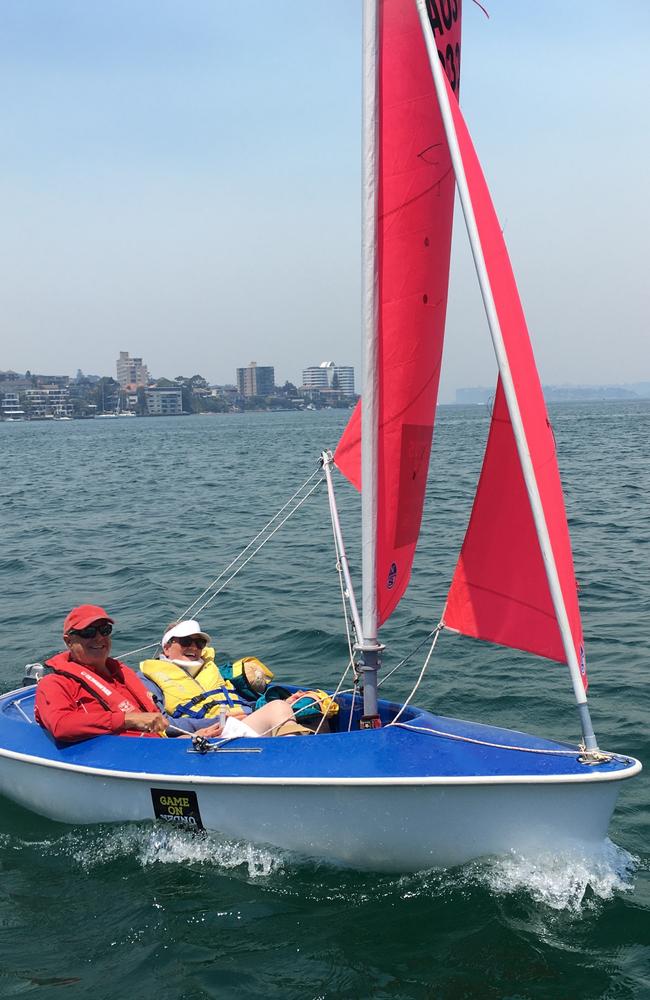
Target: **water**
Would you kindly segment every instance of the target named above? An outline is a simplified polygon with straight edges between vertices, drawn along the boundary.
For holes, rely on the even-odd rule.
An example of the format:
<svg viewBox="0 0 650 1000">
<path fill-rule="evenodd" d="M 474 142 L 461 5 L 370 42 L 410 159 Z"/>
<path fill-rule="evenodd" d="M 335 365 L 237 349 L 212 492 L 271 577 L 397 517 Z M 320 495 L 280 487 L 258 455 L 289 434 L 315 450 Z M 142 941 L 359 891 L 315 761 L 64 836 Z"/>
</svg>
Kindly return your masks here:
<svg viewBox="0 0 650 1000">
<path fill-rule="evenodd" d="M 146 825 L 73 828 L 50 823 L 3 802 L 0 823 L 0 996 L 119 998 L 299 997 L 322 998 L 586 998 L 650 998 L 650 861 L 646 774 L 624 787 L 607 842 L 598 858 L 570 859 L 553 853 L 534 860 L 513 856 L 447 871 L 376 877 L 301 861 L 273 850 Z M 3 659 L 0 681 L 6 691 L 20 678 L 22 665 L 60 648 L 60 624 L 69 607 L 84 600 L 106 605 L 117 618 L 116 652 L 155 641 L 170 618 L 190 603 L 313 470 L 320 448 L 335 444 L 347 414 L 331 411 L 127 421 L 0 424 L 4 474 L 0 483 Z M 649 760 L 646 686 L 650 599 L 648 441 L 650 437 L 650 402 L 556 405 L 552 413 L 566 490 L 588 649 L 593 717 L 600 744 Z M 335 684 L 347 652 L 324 494 L 315 497 L 201 617 L 223 658 L 257 653 L 286 681 Z M 578 729 L 566 668 L 443 634 L 417 700 L 438 712 L 575 739 Z M 447 408 L 439 413 L 422 543 L 407 597 L 387 628 L 387 669 L 422 640 L 439 616 L 470 506 L 488 420 L 485 408 Z M 343 484 L 338 492 L 353 567 L 358 565 L 358 497 Z M 389 681 L 387 695 L 406 695 L 422 662 L 422 654 Z"/>
</svg>

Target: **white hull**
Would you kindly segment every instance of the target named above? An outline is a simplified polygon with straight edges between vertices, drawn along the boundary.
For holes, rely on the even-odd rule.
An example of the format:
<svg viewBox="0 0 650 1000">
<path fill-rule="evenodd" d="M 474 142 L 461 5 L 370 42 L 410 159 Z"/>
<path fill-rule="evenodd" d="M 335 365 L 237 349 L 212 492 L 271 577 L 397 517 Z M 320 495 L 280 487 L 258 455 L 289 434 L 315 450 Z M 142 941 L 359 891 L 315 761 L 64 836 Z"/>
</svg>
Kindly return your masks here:
<svg viewBox="0 0 650 1000">
<path fill-rule="evenodd" d="M 153 820 L 151 788 L 196 791 L 203 826 L 226 836 L 268 845 L 355 868 L 394 872 L 403 872 L 461 864 L 477 857 L 514 851 L 535 855 L 542 851 L 577 848 L 584 852 L 597 847 L 604 839 L 620 786 L 620 780 L 540 781 L 443 782 L 431 780 L 404 782 L 359 779 L 324 781 L 213 779 L 116 774 L 68 769 L 4 755 L 0 759 L 0 791 L 15 802 L 50 819 L 76 824 Z"/>
</svg>

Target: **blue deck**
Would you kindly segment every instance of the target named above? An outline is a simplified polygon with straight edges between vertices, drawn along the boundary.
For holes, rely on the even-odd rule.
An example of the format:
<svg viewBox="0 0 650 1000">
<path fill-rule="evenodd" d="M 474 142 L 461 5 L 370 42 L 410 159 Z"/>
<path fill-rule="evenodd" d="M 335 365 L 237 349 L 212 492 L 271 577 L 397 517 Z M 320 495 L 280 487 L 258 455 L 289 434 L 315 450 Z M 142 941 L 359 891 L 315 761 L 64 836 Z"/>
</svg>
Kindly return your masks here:
<svg viewBox="0 0 650 1000">
<path fill-rule="evenodd" d="M 395 726 L 376 730 L 358 731 L 359 708 L 353 714 L 353 731 L 302 737 L 230 741 L 227 745 L 230 749 L 259 748 L 259 753 L 212 752 L 204 754 L 193 752 L 189 739 L 158 739 L 116 736 L 101 736 L 70 745 L 57 744 L 48 733 L 32 721 L 35 688 L 25 688 L 0 697 L 0 749 L 69 765 L 131 773 L 179 776 L 311 779 L 380 778 L 526 777 L 592 775 L 624 771 L 632 761 L 623 756 L 595 766 L 586 766 L 578 760 L 579 751 L 564 744 L 522 733 L 434 715 L 416 708 L 407 710 L 401 718 L 407 724 L 492 743 L 541 750 L 576 750 L 567 756 L 490 747 Z M 341 696 L 340 724 L 347 729 L 351 696 Z M 385 722 L 394 716 L 400 706 L 382 701 L 379 709 Z"/>
</svg>

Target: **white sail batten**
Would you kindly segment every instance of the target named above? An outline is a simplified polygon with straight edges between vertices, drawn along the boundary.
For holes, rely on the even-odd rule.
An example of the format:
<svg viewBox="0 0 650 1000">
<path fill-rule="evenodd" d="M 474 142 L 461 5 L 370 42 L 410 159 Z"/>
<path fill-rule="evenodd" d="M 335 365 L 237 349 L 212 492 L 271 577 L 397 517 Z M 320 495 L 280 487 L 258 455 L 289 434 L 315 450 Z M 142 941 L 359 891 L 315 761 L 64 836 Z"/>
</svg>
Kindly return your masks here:
<svg viewBox="0 0 650 1000">
<path fill-rule="evenodd" d="M 362 479 L 362 631 L 358 641 L 363 650 L 370 651 L 377 648 L 376 545 L 378 506 L 378 430 L 379 408 L 378 363 L 378 272 L 376 251 L 378 188 L 378 19 L 377 0 L 365 0 L 363 14 L 363 205 L 362 262 L 363 274 L 364 382 L 361 419 L 362 429 L 361 459 Z M 364 703 L 366 715 L 375 715 L 377 708 L 376 669 L 365 673 Z"/>
<path fill-rule="evenodd" d="M 442 68 L 426 7 L 426 0 L 415 0 L 424 36 L 464 216 L 500 374 L 545 570 L 551 597 L 578 707 L 587 750 L 597 750 L 597 743 L 589 715 L 586 697 L 549 533 L 524 428 L 486 264 L 450 106 Z"/>
</svg>

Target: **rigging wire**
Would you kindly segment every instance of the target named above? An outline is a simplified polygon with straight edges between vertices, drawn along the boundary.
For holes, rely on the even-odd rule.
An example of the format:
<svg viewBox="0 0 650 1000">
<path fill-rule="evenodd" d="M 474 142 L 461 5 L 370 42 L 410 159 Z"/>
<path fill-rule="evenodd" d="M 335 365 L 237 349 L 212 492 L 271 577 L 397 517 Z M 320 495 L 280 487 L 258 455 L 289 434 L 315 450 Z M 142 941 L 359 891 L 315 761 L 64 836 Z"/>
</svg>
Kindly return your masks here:
<svg viewBox="0 0 650 1000">
<path fill-rule="evenodd" d="M 315 470 L 286 502 L 251 540 L 248 544 L 220 573 L 188 607 L 184 611 L 179 613 L 181 619 L 186 618 L 200 602 L 222 578 L 248 551 L 254 544 L 271 526 L 284 511 L 301 493 L 320 472 L 320 462 Z"/>
<path fill-rule="evenodd" d="M 387 725 L 392 726 L 396 724 L 406 708 L 407 708 L 418 689 L 423 678 L 432 656 L 440 634 L 444 627 L 444 623 L 440 622 L 433 631 L 433 639 L 430 648 L 418 677 L 408 697 L 403 703 L 399 711 L 392 721 Z"/>
<path fill-rule="evenodd" d="M 220 582 L 226 573 L 242 559 L 258 539 L 262 537 L 292 502 L 296 501 L 302 492 L 320 472 L 320 462 L 318 467 L 247 545 L 231 562 L 204 590 L 189 606 L 185 611 L 179 614 L 179 620 L 186 618 L 190 612 L 198 616 L 223 590 L 272 537 L 323 483 L 324 479 L 320 478 L 294 506 L 253 551 L 209 598 L 197 608 L 197 604 Z M 159 640 L 121 653 L 119 657 L 125 659 L 138 653 L 159 647 Z"/>
<path fill-rule="evenodd" d="M 334 524 L 334 520 L 332 515 L 332 527 L 336 560 L 336 568 L 338 576 L 343 612 L 345 623 L 349 657 L 347 665 L 340 678 L 337 686 L 331 697 L 334 701 L 341 692 L 345 679 L 351 668 L 354 668 L 354 646 L 352 633 L 354 632 L 354 624 L 350 619 L 347 612 L 347 605 L 348 595 L 345 585 L 342 564 L 342 556 Z M 227 737 L 218 739 L 214 744 L 211 743 L 203 749 L 210 749 L 217 750 L 223 747 L 232 739 L 238 737 Z M 323 714 L 313 735 L 319 734 L 326 720 L 327 716 Z M 298 506 L 325 480 L 320 480 L 304 498 L 300 502 L 294 509 L 298 509 Z M 213 594 L 199 609 L 196 613 L 200 613 L 203 609 L 217 594 Z M 263 737 L 268 736 L 276 726 L 272 726 L 258 736 Z M 300 709 L 294 713 L 294 717 L 299 721 Z M 356 692 L 358 681 L 355 670 L 355 682 L 354 691 Z M 206 588 L 202 596 L 209 592 L 210 588 Z M 348 729 L 349 732 L 351 724 L 352 715 L 351 714 Z M 255 553 L 254 551 L 248 559 L 252 558 Z M 235 559 L 231 565 L 235 565 Z M 315 477 L 312 476 L 308 482 Z M 299 491 L 294 496 L 298 496 Z M 196 602 L 191 607 L 195 607 Z M 354 695 L 352 701 L 354 705 Z"/>
<path fill-rule="evenodd" d="M 378 687 L 380 687 L 402 666 L 424 646 L 434 635 L 436 630 L 432 629 L 424 638 L 424 639 L 399 661 L 387 674 L 383 675 L 381 679 L 378 683 Z"/>
<path fill-rule="evenodd" d="M 275 527 L 268 535 L 222 584 L 216 591 L 201 604 L 198 608 L 194 607 L 193 613 L 200 614 L 228 585 L 254 557 L 261 549 L 289 519 L 326 480 L 320 478 L 307 493 L 295 506 Z"/>
<path fill-rule="evenodd" d="M 339 694 L 346 677 L 352 667 L 355 677 L 355 688 L 358 682 L 354 660 L 354 646 L 352 634 L 358 642 L 358 638 L 353 622 L 348 614 L 348 603 L 349 595 L 345 585 L 342 562 L 342 555 L 334 521 L 334 515 L 331 510 L 331 520 L 336 560 L 336 567 L 338 575 L 341 598 L 346 631 L 346 636 L 348 647 L 348 663 L 338 682 L 336 689 L 331 697 L 335 699 Z M 315 731 L 315 735 L 319 734 L 327 717 L 324 713 Z"/>
</svg>

